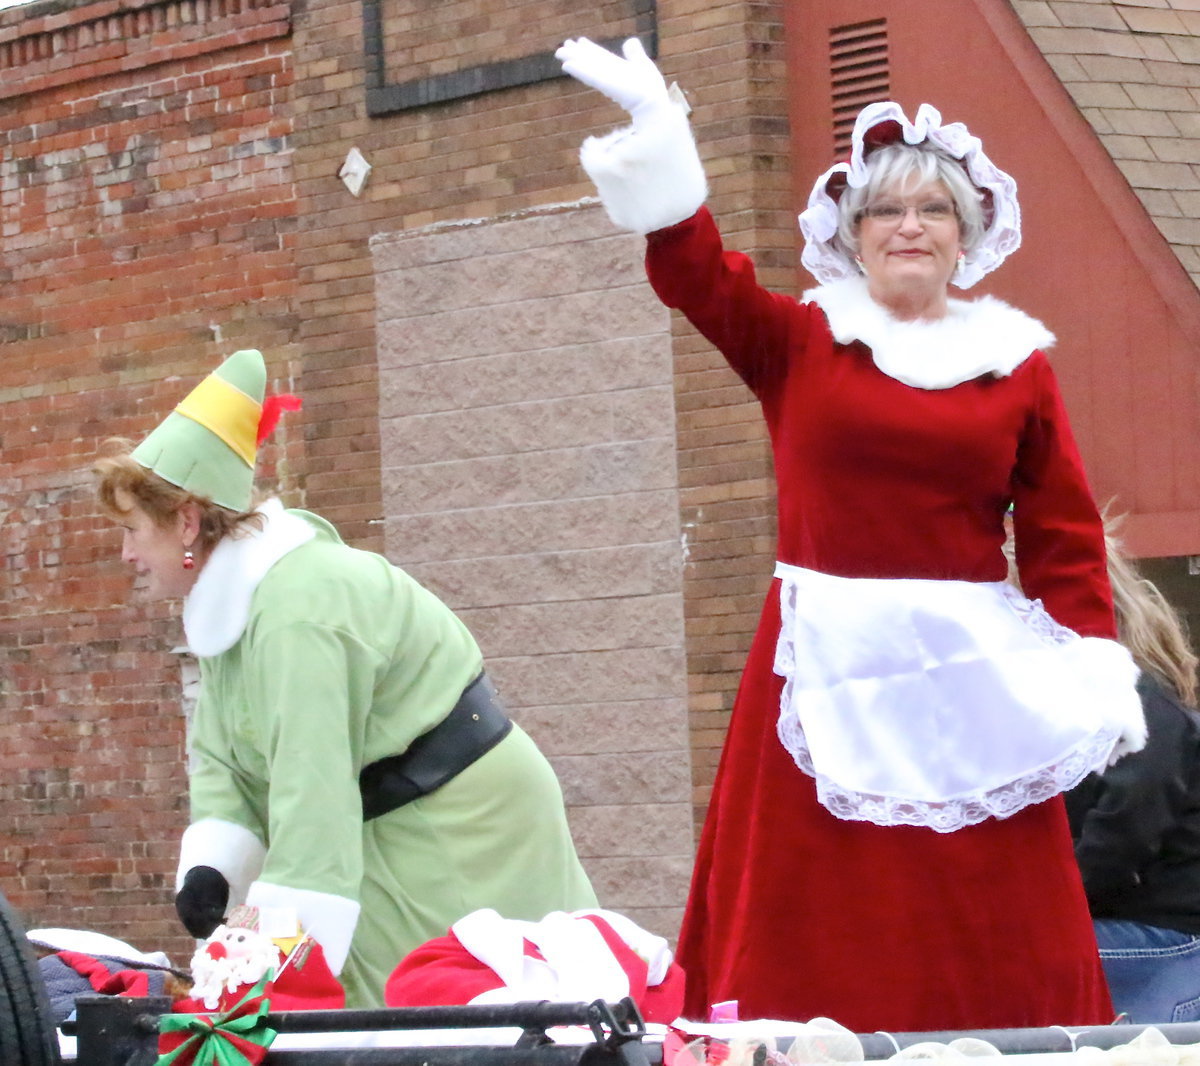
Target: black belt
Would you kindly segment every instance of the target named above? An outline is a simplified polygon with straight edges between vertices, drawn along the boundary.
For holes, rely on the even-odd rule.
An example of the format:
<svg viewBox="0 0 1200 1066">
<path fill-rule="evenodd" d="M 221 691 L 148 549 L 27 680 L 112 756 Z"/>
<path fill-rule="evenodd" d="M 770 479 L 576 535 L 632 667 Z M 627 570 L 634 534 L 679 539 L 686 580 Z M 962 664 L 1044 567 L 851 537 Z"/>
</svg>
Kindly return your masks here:
<svg viewBox="0 0 1200 1066">
<path fill-rule="evenodd" d="M 359 784 L 362 797 L 364 821 L 379 817 L 439 788 L 469 766 L 502 740 L 513 726 L 503 709 L 494 686 L 486 674 L 481 674 L 467 688 L 444 720 L 416 739 L 404 753 L 383 758 L 366 766 L 360 773 Z"/>
</svg>

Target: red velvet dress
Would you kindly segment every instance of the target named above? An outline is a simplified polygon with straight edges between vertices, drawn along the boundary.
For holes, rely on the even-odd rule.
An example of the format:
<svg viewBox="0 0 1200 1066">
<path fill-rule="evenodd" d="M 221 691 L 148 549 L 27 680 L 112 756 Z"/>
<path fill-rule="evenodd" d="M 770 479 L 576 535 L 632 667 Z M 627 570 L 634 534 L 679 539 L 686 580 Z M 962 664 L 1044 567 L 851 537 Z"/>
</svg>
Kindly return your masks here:
<svg viewBox="0 0 1200 1066">
<path fill-rule="evenodd" d="M 1113 1017 L 1060 797 L 952 833 L 838 820 L 816 801 L 813 780 L 798 769 L 775 735 L 782 679 L 772 671 L 780 617 L 777 579 L 771 587 L 743 674 L 701 842 L 678 952 L 688 979 L 685 1017 L 704 1020 L 712 1003 L 736 998 L 741 1017 L 804 1020 L 825 1015 L 856 1031 L 924 1031 L 1107 1023 Z M 785 562 L 845 577 L 904 577 L 998 581 L 1006 576 L 1004 514 L 1012 501 L 1023 591 L 1080 635 L 1112 637 L 1114 627 L 1101 528 L 1051 369 L 1036 350 L 1007 377 L 984 376 L 944 389 L 918 389 L 880 373 L 863 343 L 837 344 L 820 307 L 762 290 L 747 257 L 723 250 L 712 218 L 703 208 L 693 219 L 649 235 L 646 268 L 663 303 L 681 310 L 722 352 L 762 403 L 772 441 L 778 488 L 778 553 Z"/>
</svg>

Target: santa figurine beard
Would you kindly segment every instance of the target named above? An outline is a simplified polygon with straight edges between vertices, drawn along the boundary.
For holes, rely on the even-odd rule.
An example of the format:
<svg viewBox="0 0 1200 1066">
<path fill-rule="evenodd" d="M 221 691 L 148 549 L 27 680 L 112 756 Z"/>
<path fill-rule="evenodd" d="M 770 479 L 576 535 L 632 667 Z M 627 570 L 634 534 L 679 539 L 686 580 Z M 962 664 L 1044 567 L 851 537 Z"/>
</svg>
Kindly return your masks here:
<svg viewBox="0 0 1200 1066">
<path fill-rule="evenodd" d="M 222 1006 L 222 996 L 226 993 L 233 994 L 245 986 L 255 984 L 280 964 L 280 952 L 275 943 L 266 935 L 254 929 L 243 926 L 222 925 L 198 948 L 191 961 L 191 970 L 194 984 L 190 994 L 193 998 L 201 1000 L 207 1009 L 216 1010 Z"/>
</svg>

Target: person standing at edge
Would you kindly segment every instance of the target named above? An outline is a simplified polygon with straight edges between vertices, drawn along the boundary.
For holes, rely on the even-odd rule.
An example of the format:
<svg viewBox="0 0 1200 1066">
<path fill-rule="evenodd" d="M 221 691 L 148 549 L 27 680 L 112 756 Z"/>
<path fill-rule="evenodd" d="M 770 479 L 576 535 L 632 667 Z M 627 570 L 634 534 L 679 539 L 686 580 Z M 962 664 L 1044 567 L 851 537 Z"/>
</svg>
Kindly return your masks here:
<svg viewBox="0 0 1200 1066">
<path fill-rule="evenodd" d="M 997 300 L 952 300 L 949 285 L 967 288 L 1005 259 L 1021 240 L 1015 182 L 986 158 L 979 139 L 923 104 L 911 123 L 897 103 L 871 104 L 856 119 L 851 159 L 820 176 L 800 221 L 806 240 L 803 262 L 822 284 L 798 300 L 762 289 L 747 256 L 725 250 L 705 202 L 706 180 L 686 115 L 635 38 L 618 55 L 580 38 L 557 50 L 565 71 L 628 110 L 633 125 L 584 142 L 580 157 L 614 223 L 647 237 L 646 262 L 652 288 L 718 348 L 762 404 L 772 442 L 777 482 L 779 562 L 739 687 L 698 853 L 678 953 L 687 976 L 686 1017 L 704 1019 L 714 1004 L 735 1001 L 741 1018 L 832 1018 L 851 1029 L 916 1031 L 1102 1023 L 1113 1018 L 1059 793 L 1145 739 L 1133 664 L 1115 636 L 1101 525 L 1049 363 L 1041 350 L 1054 340 L 1042 324 Z M 1015 503 L 1017 561 L 1028 600 L 1006 583 L 1004 514 Z"/>
<path fill-rule="evenodd" d="M 532 741 L 504 712 L 471 633 L 443 603 L 383 556 L 345 546 L 330 523 L 309 512 L 285 509 L 276 498 L 251 507 L 256 450 L 292 398 L 265 397 L 266 367 L 259 351 L 243 349 L 224 361 L 135 449 L 120 441 L 95 463 L 99 504 L 123 529 L 122 559 L 136 571 L 135 589 L 146 599 L 181 599 L 187 645 L 200 661 L 201 687 L 189 739 L 191 822 L 182 838 L 176 910 L 191 935 L 207 938 L 233 904 L 292 908 L 341 976 L 349 1006 L 382 1005 L 383 984 L 402 956 L 474 909 L 492 907 L 508 918 L 538 920 L 550 911 L 594 906 L 597 901 L 571 841 L 558 780 Z"/>
<path fill-rule="evenodd" d="M 1200 713 L 1196 712 L 1197 662 L 1180 615 L 1124 553 L 1116 536 L 1109 534 L 1109 571 L 1120 638 L 1143 671 L 1138 685 L 1149 733 L 1145 747 L 1102 773 L 1089 776 L 1065 796 L 1075 849 L 1114 1006 L 1134 1024 L 1200 1022 Z"/>
</svg>

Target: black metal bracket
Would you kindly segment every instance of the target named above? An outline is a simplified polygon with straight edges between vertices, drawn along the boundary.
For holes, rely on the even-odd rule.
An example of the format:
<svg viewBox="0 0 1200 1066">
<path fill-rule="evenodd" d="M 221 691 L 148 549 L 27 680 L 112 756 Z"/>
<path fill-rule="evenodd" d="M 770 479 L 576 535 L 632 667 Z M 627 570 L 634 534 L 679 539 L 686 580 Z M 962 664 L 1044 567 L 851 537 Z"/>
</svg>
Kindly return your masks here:
<svg viewBox="0 0 1200 1066">
<path fill-rule="evenodd" d="M 596 1045 L 616 1055 L 622 1066 L 650 1066 L 646 1048 L 642 1041 L 646 1034 L 645 1023 L 635 1002 L 626 996 L 618 1005 L 623 1011 L 627 1025 L 623 1026 L 608 1003 L 602 1000 L 593 1001 L 589 1006 L 589 1023 Z"/>
<path fill-rule="evenodd" d="M 448 73 L 398 82 L 388 83 L 384 42 L 382 0 L 363 0 L 363 25 L 367 112 L 370 118 L 565 76 L 552 51 L 541 52 L 506 60 L 467 66 Z M 658 44 L 656 0 L 627 0 L 635 28 L 634 32 L 652 58 L 657 56 Z M 600 41 L 607 47 L 619 47 L 622 39 Z"/>
</svg>

